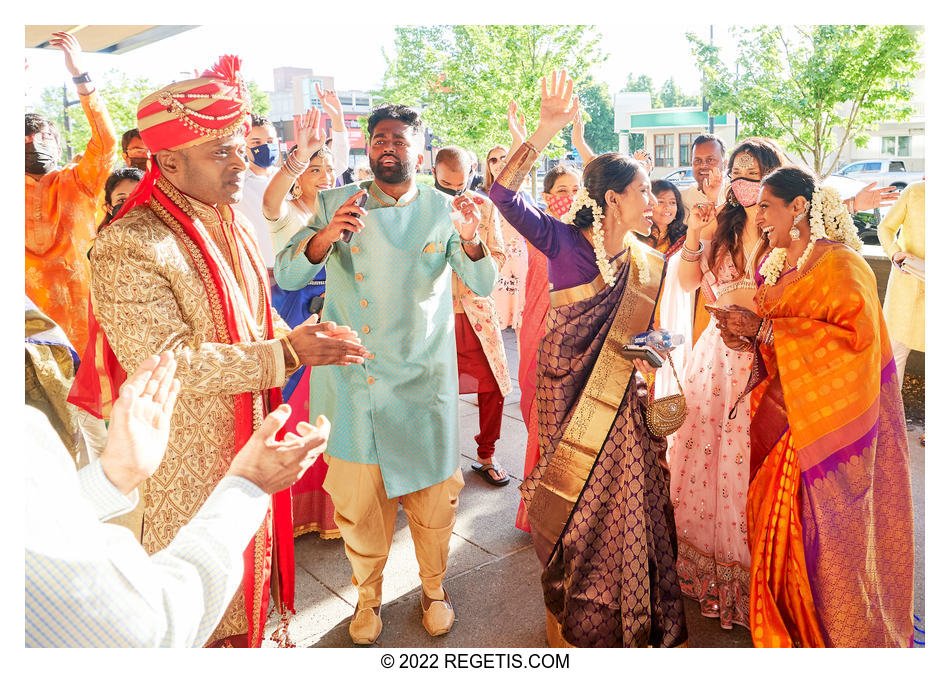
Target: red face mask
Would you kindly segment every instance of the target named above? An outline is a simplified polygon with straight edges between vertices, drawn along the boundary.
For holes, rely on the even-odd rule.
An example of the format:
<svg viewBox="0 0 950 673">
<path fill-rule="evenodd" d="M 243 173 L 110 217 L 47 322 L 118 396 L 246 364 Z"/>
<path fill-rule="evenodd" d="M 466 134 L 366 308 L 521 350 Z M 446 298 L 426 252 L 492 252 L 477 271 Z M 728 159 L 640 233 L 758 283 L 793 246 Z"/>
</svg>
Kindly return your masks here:
<svg viewBox="0 0 950 673">
<path fill-rule="evenodd" d="M 547 209 L 549 213 L 558 218 L 562 217 L 571 207 L 574 198 L 572 194 L 571 196 L 553 196 L 545 200 L 547 204 Z"/>
</svg>

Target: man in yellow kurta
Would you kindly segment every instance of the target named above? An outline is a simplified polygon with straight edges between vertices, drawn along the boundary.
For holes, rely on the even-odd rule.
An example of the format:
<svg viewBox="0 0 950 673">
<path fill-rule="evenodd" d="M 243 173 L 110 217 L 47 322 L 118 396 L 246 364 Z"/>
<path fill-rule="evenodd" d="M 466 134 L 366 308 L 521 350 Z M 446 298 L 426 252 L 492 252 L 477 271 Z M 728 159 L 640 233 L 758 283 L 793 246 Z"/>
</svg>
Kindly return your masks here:
<svg viewBox="0 0 950 673">
<path fill-rule="evenodd" d="M 512 390 L 511 379 L 507 363 L 499 320 L 492 296 L 479 297 L 453 272 L 452 283 L 460 393 L 478 393 L 479 434 L 475 437 L 478 460 L 470 466 L 491 484 L 499 487 L 511 481 L 505 470 L 494 460 L 495 444 L 500 436 L 505 396 Z M 491 202 L 466 189 L 472 168 L 471 154 L 457 145 L 440 148 L 435 158 L 433 172 L 436 189 L 452 197 L 465 193 L 477 203 L 481 214 L 479 233 L 499 269 L 503 268 L 506 258 L 500 224 L 496 210 Z"/>
<path fill-rule="evenodd" d="M 138 128 L 152 156 L 151 168 L 114 220 L 97 235 L 91 255 L 94 320 L 89 323 L 99 378 L 122 376 L 108 364 L 111 353 L 127 373 L 153 352 L 173 351 L 182 388 L 172 419 L 167 452 L 157 471 L 144 483 L 142 544 L 150 554 L 164 548 L 195 514 L 227 471 L 235 452 L 280 401 L 279 388 L 299 365 L 358 364 L 366 352 L 350 330 L 309 321 L 291 331 L 271 307 L 267 271 L 249 223 L 232 207 L 241 197 L 247 161 L 245 138 L 249 125 L 249 100 L 237 57 L 223 57 L 217 66 L 197 79 L 177 82 L 144 98 L 138 107 Z M 273 584 L 281 607 L 293 608 L 293 551 L 288 490 L 275 494 L 269 514 L 246 552 L 244 585 L 212 636 L 212 642 L 234 646 L 259 646 L 268 611 L 269 589 Z"/>
<path fill-rule="evenodd" d="M 91 128 L 91 138 L 80 160 L 61 169 L 56 166 L 60 155 L 59 139 L 53 124 L 38 114 L 26 114 L 25 134 L 25 266 L 26 294 L 46 316 L 62 328 L 74 349 L 81 355 L 86 351 L 89 269 L 86 255 L 96 231 L 97 204 L 116 158 L 117 139 L 108 113 L 88 74 L 81 65 L 81 48 L 75 37 L 68 33 L 56 32 L 49 43 L 65 52 L 66 66 L 76 86 L 80 102 Z"/>
<path fill-rule="evenodd" d="M 913 258 L 918 258 L 922 270 L 925 253 L 925 184 L 921 182 L 909 185 L 878 227 L 878 236 L 885 253 L 893 261 L 883 309 L 897 368 L 898 381 L 902 384 L 907 359 L 911 350 L 925 351 L 925 282 L 910 273 L 902 265 L 915 263 Z"/>
</svg>

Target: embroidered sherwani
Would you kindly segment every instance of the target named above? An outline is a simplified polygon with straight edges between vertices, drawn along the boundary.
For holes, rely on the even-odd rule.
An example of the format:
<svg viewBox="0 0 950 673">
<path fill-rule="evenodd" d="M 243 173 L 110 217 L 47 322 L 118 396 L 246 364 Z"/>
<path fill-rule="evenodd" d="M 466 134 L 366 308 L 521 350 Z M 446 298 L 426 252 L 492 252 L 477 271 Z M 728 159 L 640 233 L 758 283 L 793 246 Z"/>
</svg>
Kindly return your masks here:
<svg viewBox="0 0 950 673">
<path fill-rule="evenodd" d="M 147 206 L 137 206 L 97 235 L 91 255 L 93 309 L 122 367 L 130 373 L 148 356 L 168 349 L 175 352 L 182 389 L 173 414 L 167 451 L 157 471 L 143 484 L 144 508 L 141 543 L 150 554 L 164 548 L 195 514 L 228 469 L 235 452 L 235 394 L 252 392 L 255 428 L 266 412 L 260 391 L 281 386 L 287 377 L 279 338 L 290 330 L 274 311 L 275 339 L 263 339 L 265 311 L 273 311 L 265 299 L 266 274 L 251 226 L 228 206 L 219 209 L 186 197 L 172 188 L 169 195 L 181 209 L 196 219 L 195 228 L 208 236 L 211 251 L 224 273 L 227 296 L 237 314 L 242 341 L 233 345 L 218 342 L 220 307 L 212 307 L 200 270 L 188 248 L 189 242 L 173 233 L 174 220 L 164 220 Z M 239 591 L 211 640 L 248 632 L 243 592 Z M 258 560 L 269 558 L 270 549 L 258 542 Z M 269 529 L 270 513 L 260 529 Z"/>
<path fill-rule="evenodd" d="M 467 287 L 454 271 L 452 277 L 453 301 L 455 313 L 464 313 L 476 334 L 503 397 L 512 391 L 512 387 L 498 315 L 492 296 L 480 297 Z M 481 215 L 481 223 L 478 230 L 480 236 L 499 269 L 503 267 L 506 260 L 504 245 L 497 210 L 491 202 L 485 198 L 479 208 Z M 468 192 L 470 198 L 476 195 L 472 192 Z"/>
</svg>

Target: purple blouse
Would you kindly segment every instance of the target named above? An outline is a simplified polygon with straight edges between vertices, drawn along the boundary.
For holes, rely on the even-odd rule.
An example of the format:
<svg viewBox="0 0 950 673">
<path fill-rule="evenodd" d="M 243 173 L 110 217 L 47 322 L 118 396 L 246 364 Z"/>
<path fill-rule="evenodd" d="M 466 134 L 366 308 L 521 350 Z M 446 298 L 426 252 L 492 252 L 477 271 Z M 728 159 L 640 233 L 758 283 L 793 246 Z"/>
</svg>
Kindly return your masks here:
<svg viewBox="0 0 950 673">
<path fill-rule="evenodd" d="M 548 258 L 548 275 L 552 291 L 583 285 L 590 282 L 600 275 L 593 247 L 576 226 L 566 224 L 529 204 L 521 194 L 511 191 L 495 181 L 489 191 L 489 197 L 504 218 L 528 241 Z"/>
</svg>

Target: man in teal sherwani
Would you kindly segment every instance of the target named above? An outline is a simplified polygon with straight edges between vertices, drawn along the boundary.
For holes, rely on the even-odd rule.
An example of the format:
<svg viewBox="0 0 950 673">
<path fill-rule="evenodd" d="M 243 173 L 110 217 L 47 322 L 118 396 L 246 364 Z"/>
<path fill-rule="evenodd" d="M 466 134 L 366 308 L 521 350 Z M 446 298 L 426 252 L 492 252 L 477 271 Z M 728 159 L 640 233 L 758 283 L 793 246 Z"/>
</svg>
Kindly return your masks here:
<svg viewBox="0 0 950 673">
<path fill-rule="evenodd" d="M 449 632 L 455 614 L 442 585 L 462 479 L 457 446 L 457 410 L 458 382 L 452 294 L 452 269 L 479 296 L 489 296 L 497 280 L 497 266 L 478 237 L 479 211 L 474 200 L 464 195 L 452 200 L 433 188 L 415 183 L 415 172 L 422 163 L 422 125 L 418 113 L 405 106 L 385 105 L 375 108 L 368 121 L 369 158 L 374 180 L 323 191 L 318 196 L 314 217 L 277 256 L 275 274 L 280 287 L 291 291 L 305 286 L 324 265 L 328 282 L 322 319 L 353 326 L 370 352 L 363 365 L 311 369 L 311 411 L 325 414 L 333 425 L 326 457 L 328 469 L 324 485 L 332 500 L 360 598 L 349 628 L 354 644 L 373 644 L 383 627 L 379 614 L 383 570 L 392 540 L 399 497 L 406 512 L 420 570 L 424 627 L 434 636 Z M 363 209 L 355 204 L 363 194 L 369 195 Z"/>
</svg>

